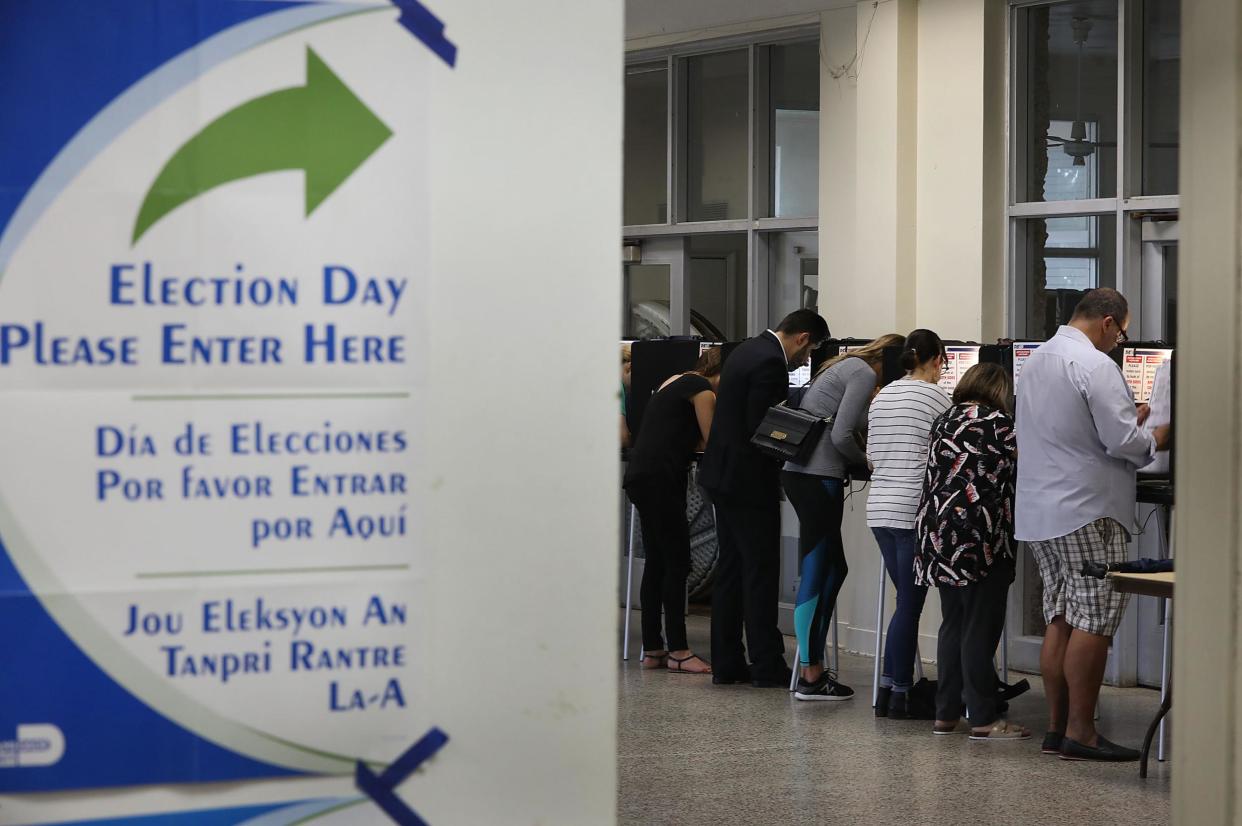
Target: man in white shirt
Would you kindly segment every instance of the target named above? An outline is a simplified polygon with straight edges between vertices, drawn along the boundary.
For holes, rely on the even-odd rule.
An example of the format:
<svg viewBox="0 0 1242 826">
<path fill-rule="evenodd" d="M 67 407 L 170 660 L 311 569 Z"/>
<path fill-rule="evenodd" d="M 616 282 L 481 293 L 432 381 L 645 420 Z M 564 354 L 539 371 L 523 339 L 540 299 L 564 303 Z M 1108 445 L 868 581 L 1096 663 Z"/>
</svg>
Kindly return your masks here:
<svg viewBox="0 0 1242 826">
<path fill-rule="evenodd" d="M 1137 409 L 1119 368 L 1107 354 L 1126 341 L 1129 315 L 1126 299 L 1114 289 L 1100 288 L 1085 294 L 1069 323 L 1030 356 L 1020 375 L 1017 396 L 1018 473 L 1015 515 L 1015 537 L 1029 543 L 1043 578 L 1043 610 L 1048 624 L 1040 656 L 1050 719 L 1042 750 L 1069 760 L 1135 760 L 1139 753 L 1110 742 L 1095 730 L 1094 715 L 1109 646 L 1126 608 L 1127 596 L 1114 591 L 1107 581 L 1081 576 L 1083 562 L 1111 563 L 1125 561 L 1134 518 L 1136 470 L 1150 463 L 1158 450 L 1167 450 L 1171 431 L 1167 425 L 1146 433 L 1140 426 L 1147 409 Z"/>
</svg>

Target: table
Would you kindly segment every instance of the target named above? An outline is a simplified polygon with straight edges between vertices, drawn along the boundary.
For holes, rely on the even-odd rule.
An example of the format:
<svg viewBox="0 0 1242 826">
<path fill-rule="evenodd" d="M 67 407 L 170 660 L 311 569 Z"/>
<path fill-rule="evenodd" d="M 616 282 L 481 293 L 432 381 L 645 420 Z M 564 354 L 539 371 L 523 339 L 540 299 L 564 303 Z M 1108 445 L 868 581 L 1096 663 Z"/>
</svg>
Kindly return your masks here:
<svg viewBox="0 0 1242 826">
<path fill-rule="evenodd" d="M 1169 599 L 1173 597 L 1175 578 L 1174 572 L 1140 574 L 1131 573 L 1109 572 L 1107 576 L 1116 591 L 1127 593 Z"/>
<path fill-rule="evenodd" d="M 1145 574 L 1114 573 L 1106 575 L 1116 591 L 1166 599 L 1172 599 L 1175 585 L 1175 572 Z M 1171 708 L 1171 679 L 1164 693 L 1159 711 L 1147 730 L 1141 751 L 1140 766 L 1140 778 L 1146 778 L 1151 744 L 1160 724 Z"/>
</svg>

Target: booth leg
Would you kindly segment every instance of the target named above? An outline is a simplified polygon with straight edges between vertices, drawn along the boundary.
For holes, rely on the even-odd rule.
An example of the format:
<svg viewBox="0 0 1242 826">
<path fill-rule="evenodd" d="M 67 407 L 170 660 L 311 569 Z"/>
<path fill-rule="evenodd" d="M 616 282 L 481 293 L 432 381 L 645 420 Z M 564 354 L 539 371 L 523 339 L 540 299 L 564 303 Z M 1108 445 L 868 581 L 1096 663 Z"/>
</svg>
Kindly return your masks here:
<svg viewBox="0 0 1242 826">
<path fill-rule="evenodd" d="M 1165 622 L 1163 632 L 1162 666 L 1161 677 L 1161 693 L 1162 707 L 1166 704 L 1169 698 L 1169 682 L 1171 661 L 1171 620 L 1172 616 L 1170 601 L 1164 600 Z M 1165 719 L 1162 715 L 1159 726 L 1157 749 L 1157 759 L 1160 763 L 1165 761 L 1166 731 Z"/>
<path fill-rule="evenodd" d="M 839 674 L 839 621 L 837 613 L 834 607 L 831 630 L 832 636 L 832 652 L 831 669 L 834 674 Z"/>
<path fill-rule="evenodd" d="M 1172 634 L 1171 630 L 1172 616 L 1172 604 L 1170 599 L 1162 602 L 1164 618 L 1162 657 L 1161 686 L 1162 706 L 1168 703 L 1170 695 L 1170 682 Z M 1175 536 L 1174 532 L 1175 520 L 1175 511 L 1173 506 L 1169 506 L 1167 515 L 1168 525 L 1168 557 L 1173 559 Z M 1157 761 L 1164 762 L 1166 758 L 1166 730 L 1165 721 L 1162 716 L 1159 728 L 1157 751 Z"/>
<path fill-rule="evenodd" d="M 628 649 L 632 602 L 632 583 L 635 528 L 637 520 L 637 514 L 636 507 L 631 503 L 630 512 L 630 522 L 628 531 L 627 554 L 627 567 L 623 640 L 623 661 L 628 660 Z"/>
<path fill-rule="evenodd" d="M 1001 656 L 1002 681 L 1007 684 L 1009 679 L 1008 631 L 1007 627 L 1007 623 L 1002 627 Z"/>
<path fill-rule="evenodd" d="M 876 708 L 878 701 L 878 695 L 880 684 L 883 648 L 883 619 L 886 594 L 886 574 L 882 561 L 879 568 L 877 607 L 876 620 L 876 635 L 872 706 Z"/>
</svg>

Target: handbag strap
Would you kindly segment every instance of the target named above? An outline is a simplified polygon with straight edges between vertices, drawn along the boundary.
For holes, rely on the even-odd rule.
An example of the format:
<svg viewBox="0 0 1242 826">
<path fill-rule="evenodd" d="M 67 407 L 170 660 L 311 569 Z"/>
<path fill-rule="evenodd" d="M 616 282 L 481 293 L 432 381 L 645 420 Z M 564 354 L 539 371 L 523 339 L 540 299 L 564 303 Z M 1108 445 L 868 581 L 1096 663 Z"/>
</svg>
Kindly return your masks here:
<svg viewBox="0 0 1242 826">
<path fill-rule="evenodd" d="M 801 385 L 799 389 L 808 390 L 823 373 L 813 375 L 804 385 Z M 820 417 L 825 423 L 826 429 L 831 429 L 834 425 L 836 414 L 826 417 Z M 778 407 L 787 407 L 787 400 L 778 403 Z M 789 409 L 796 409 L 805 412 L 810 412 L 804 410 L 800 404 L 798 407 Z M 805 391 L 801 397 L 805 399 Z"/>
</svg>

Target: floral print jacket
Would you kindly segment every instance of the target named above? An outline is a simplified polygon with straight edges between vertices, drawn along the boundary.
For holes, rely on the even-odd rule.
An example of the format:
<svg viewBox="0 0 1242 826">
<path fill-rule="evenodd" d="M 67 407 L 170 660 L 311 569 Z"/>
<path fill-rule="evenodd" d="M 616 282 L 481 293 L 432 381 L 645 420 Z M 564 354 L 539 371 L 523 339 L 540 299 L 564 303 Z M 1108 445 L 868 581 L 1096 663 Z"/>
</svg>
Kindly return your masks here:
<svg viewBox="0 0 1242 826">
<path fill-rule="evenodd" d="M 915 561 L 916 581 L 923 585 L 965 586 L 985 578 L 996 557 L 1013 557 L 1013 504 L 1016 473 L 1016 433 L 1012 417 L 1003 411 L 975 403 L 956 404 L 936 420 L 930 434 L 927 469 L 916 524 L 917 551 Z"/>
</svg>

